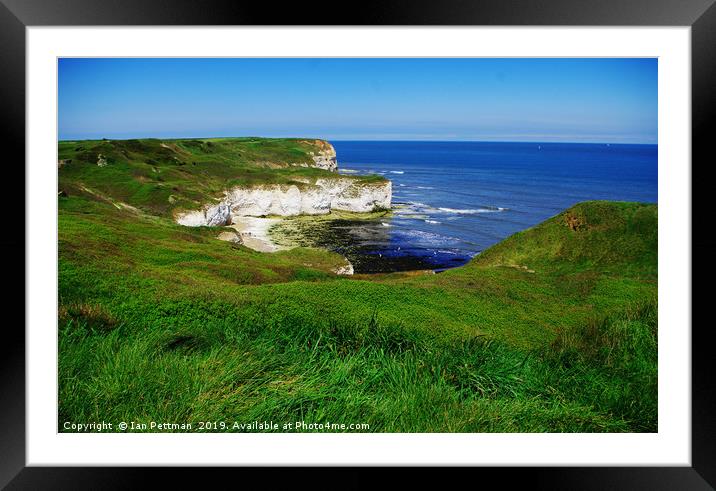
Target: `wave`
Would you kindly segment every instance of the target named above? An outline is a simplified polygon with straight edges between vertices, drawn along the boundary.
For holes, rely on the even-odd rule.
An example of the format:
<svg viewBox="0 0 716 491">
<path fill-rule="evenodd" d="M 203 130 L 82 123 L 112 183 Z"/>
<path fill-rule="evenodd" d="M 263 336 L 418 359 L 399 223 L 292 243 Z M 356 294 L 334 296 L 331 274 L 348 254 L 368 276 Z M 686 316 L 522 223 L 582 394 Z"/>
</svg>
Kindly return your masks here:
<svg viewBox="0 0 716 491">
<path fill-rule="evenodd" d="M 437 214 L 458 215 L 468 215 L 484 213 L 497 213 L 509 210 L 509 208 L 501 207 L 485 207 L 470 209 L 461 209 L 445 207 L 435 207 L 419 202 L 409 202 L 405 203 L 396 203 L 395 214 L 402 215 L 406 218 L 410 215 Z M 410 193 L 404 193 L 406 196 Z"/>
<path fill-rule="evenodd" d="M 423 247 L 427 246 L 440 247 L 448 247 L 459 244 L 462 241 L 459 238 L 416 229 L 410 229 L 408 230 L 401 230 L 400 235 L 405 238 L 414 241 L 414 244 L 418 244 Z"/>
<path fill-rule="evenodd" d="M 425 223 L 432 224 L 441 224 L 441 222 L 439 221 L 428 219 L 424 219 Z"/>
<path fill-rule="evenodd" d="M 457 240 L 456 238 L 445 236 L 435 233 L 415 229 L 403 231 L 403 235 L 410 236 L 420 239 L 437 240 L 435 239 L 446 240 Z"/>
<path fill-rule="evenodd" d="M 457 215 L 467 214 L 492 213 L 500 212 L 508 210 L 508 208 L 498 207 L 494 207 L 471 209 L 457 209 L 442 207 L 436 209 L 444 213 L 459 214 Z"/>
<path fill-rule="evenodd" d="M 462 251 L 448 250 L 442 249 L 438 249 L 434 252 L 445 254 L 456 255 L 463 254 L 463 252 Z"/>
<path fill-rule="evenodd" d="M 392 174 L 404 174 L 404 171 L 388 171 Z"/>
</svg>

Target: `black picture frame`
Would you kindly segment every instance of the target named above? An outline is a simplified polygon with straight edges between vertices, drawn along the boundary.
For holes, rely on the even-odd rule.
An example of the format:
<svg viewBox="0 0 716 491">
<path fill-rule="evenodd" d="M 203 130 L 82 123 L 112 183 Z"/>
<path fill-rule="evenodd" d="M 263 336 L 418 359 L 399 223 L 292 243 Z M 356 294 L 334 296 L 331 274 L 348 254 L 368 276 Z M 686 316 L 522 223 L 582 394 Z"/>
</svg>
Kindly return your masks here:
<svg viewBox="0 0 716 491">
<path fill-rule="evenodd" d="M 0 0 L 0 94 L 2 106 L 5 191 L 18 193 L 13 202 L 24 202 L 25 176 L 21 162 L 25 162 L 25 29 L 29 26 L 302 25 L 354 26 L 359 25 L 432 25 L 455 26 L 475 25 L 592 26 L 691 26 L 692 71 L 692 162 L 682 162 L 692 168 L 692 263 L 700 266 L 692 271 L 692 326 L 679 326 L 692 332 L 692 467 L 480 468 L 471 470 L 503 479 L 528 478 L 531 487 L 557 489 L 712 489 L 716 484 L 716 387 L 711 344 L 708 339 L 712 322 L 697 323 L 697 300 L 705 301 L 710 290 L 697 288 L 698 280 L 713 277 L 716 244 L 698 224 L 708 223 L 713 205 L 704 192 L 709 183 L 706 173 L 712 160 L 709 152 L 712 136 L 708 128 L 716 110 L 716 0 L 454 0 L 342 4 L 323 2 L 307 4 L 301 2 L 277 4 L 266 2 L 163 0 Z M 53 468 L 25 467 L 25 337 L 23 308 L 17 321 L 6 320 L 3 331 L 0 387 L 0 486 L 16 489 L 122 489 L 139 487 L 148 469 L 120 468 Z M 13 275 L 6 275 L 6 285 L 13 283 L 4 296 L 7 311 L 19 312 L 26 299 L 24 267 L 27 257 L 24 231 L 25 221 L 15 220 L 12 233 L 1 234 L 0 245 Z M 341 488 L 373 483 L 372 470 L 352 469 L 342 479 Z M 162 479 L 186 479 L 184 470 L 156 470 Z M 295 469 L 286 477 L 293 481 L 306 473 Z M 422 480 L 422 472 L 412 472 L 410 479 Z M 273 482 L 282 475 L 271 472 Z"/>
</svg>

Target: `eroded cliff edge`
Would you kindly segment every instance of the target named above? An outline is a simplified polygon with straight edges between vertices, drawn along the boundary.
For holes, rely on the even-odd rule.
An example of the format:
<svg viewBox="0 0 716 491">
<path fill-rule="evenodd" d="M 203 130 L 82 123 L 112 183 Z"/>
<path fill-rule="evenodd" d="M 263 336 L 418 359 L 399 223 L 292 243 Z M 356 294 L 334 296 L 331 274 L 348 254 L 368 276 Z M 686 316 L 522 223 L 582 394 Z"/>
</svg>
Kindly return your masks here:
<svg viewBox="0 0 716 491">
<path fill-rule="evenodd" d="M 330 143 L 316 139 L 313 150 L 308 152 L 313 164 L 304 161 L 299 164 L 290 163 L 289 166 L 310 167 L 331 172 L 332 175 L 310 176 L 293 176 L 289 183 L 271 183 L 234 186 L 224 192 L 223 197 L 213 203 L 208 203 L 197 210 L 176 210 L 173 215 L 177 223 L 187 226 L 218 226 L 231 224 L 235 217 L 293 216 L 326 214 L 334 210 L 366 213 L 381 209 L 390 209 L 392 194 L 392 185 L 390 181 L 376 176 L 343 176 L 336 174 L 338 169 L 335 150 Z"/>
</svg>

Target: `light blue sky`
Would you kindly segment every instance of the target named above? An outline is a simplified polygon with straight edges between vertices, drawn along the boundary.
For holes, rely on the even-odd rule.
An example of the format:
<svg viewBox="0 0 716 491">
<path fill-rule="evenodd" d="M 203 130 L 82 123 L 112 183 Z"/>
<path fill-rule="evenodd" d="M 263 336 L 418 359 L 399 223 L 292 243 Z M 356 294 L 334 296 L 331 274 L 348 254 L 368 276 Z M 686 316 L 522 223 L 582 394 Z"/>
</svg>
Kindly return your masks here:
<svg viewBox="0 0 716 491">
<path fill-rule="evenodd" d="M 59 139 L 161 137 L 260 136 L 316 137 L 332 140 L 422 140 L 549 141 L 632 143 L 657 143 L 657 59 L 110 59 L 66 59 L 59 59 Z"/>
</svg>

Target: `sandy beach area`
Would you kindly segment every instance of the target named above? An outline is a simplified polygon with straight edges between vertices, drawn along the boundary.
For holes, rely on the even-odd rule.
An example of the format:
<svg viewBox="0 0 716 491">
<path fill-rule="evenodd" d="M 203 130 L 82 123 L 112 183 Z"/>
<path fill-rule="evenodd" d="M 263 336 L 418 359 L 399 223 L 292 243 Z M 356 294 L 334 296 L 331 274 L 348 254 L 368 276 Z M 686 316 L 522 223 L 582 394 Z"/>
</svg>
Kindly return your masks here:
<svg viewBox="0 0 716 491">
<path fill-rule="evenodd" d="M 262 252 L 274 252 L 287 249 L 276 244 L 270 239 L 268 231 L 272 226 L 281 220 L 277 218 L 252 217 L 246 216 L 244 217 L 233 217 L 233 223 L 227 227 L 236 230 L 242 242 L 246 247 Z M 231 233 L 223 233 L 218 237 L 223 240 L 232 240 Z"/>
</svg>

